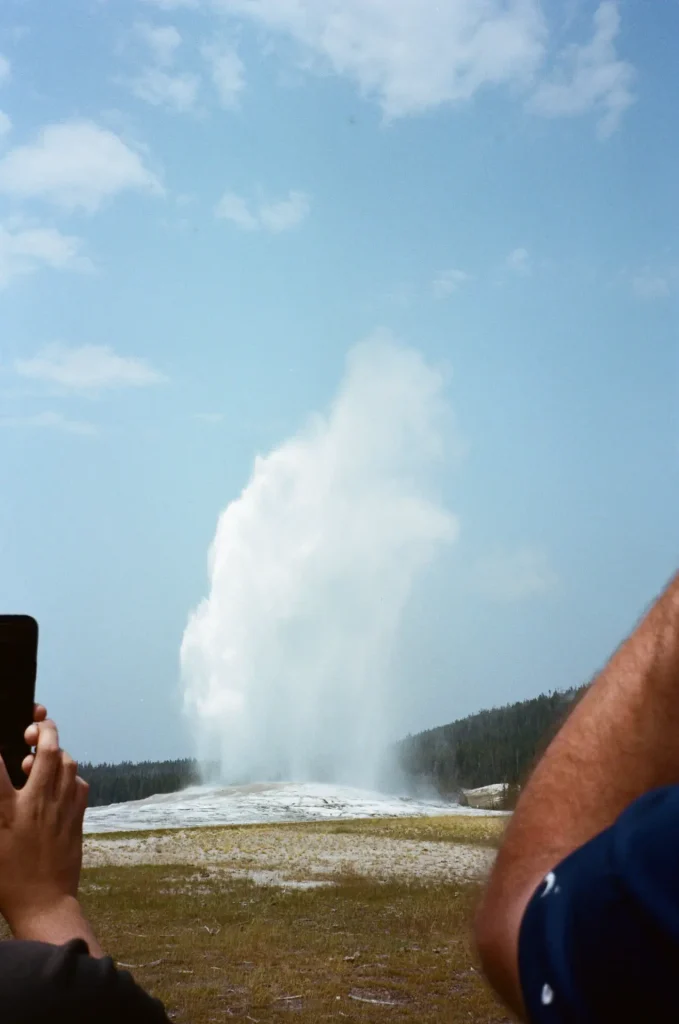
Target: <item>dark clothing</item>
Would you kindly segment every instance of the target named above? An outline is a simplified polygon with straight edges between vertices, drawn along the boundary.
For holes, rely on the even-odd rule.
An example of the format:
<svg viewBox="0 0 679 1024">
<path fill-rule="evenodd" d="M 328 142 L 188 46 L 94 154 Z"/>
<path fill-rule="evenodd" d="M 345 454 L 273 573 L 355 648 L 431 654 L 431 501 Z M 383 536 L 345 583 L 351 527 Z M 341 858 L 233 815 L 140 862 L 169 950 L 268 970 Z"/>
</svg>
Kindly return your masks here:
<svg viewBox="0 0 679 1024">
<path fill-rule="evenodd" d="M 535 1024 L 636 1024 L 679 1020 L 679 785 L 651 791 L 633 803 L 612 826 L 569 856 L 546 877 L 530 901 L 523 918 L 519 940 L 519 972 L 529 1021 Z"/>
<path fill-rule="evenodd" d="M 79 939 L 61 946 L 29 941 L 8 941 L 0 943 L 0 1020 L 5 1024 L 118 1024 L 168 1024 L 168 1018 L 161 1003 L 151 997 L 138 986 L 128 972 L 117 970 L 110 958 L 97 959 L 90 957 L 86 943 Z"/>
</svg>

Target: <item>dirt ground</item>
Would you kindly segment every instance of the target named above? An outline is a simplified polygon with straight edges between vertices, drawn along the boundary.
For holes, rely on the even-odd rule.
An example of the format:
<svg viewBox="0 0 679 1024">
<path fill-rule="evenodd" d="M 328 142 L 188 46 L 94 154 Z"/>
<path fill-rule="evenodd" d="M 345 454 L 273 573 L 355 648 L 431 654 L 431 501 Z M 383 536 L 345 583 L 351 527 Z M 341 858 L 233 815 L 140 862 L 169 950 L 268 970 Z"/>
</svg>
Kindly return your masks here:
<svg viewBox="0 0 679 1024">
<path fill-rule="evenodd" d="M 293 828 L 261 827 L 181 830 L 133 835 L 87 838 L 85 846 L 85 867 L 178 864 L 220 868 L 223 873 L 267 884 L 307 884 L 352 875 L 385 881 L 425 882 L 481 879 L 488 871 L 495 853 L 491 848 L 467 843 L 419 840 L 348 832 L 317 831 L 306 825 Z"/>
</svg>

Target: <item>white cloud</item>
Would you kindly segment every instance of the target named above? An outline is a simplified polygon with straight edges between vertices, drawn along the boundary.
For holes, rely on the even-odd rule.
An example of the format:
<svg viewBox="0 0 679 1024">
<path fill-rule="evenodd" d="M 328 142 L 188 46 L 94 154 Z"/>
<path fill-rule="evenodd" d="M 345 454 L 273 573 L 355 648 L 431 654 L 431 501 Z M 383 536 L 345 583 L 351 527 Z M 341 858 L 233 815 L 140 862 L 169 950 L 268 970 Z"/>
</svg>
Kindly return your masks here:
<svg viewBox="0 0 679 1024">
<path fill-rule="evenodd" d="M 203 46 L 201 52 L 209 66 L 212 80 L 222 106 L 227 109 L 234 109 L 238 104 L 239 98 L 245 86 L 244 66 L 240 57 L 234 48 L 226 44 L 209 43 Z"/>
<path fill-rule="evenodd" d="M 432 286 L 435 296 L 441 298 L 447 297 L 457 291 L 463 286 L 473 280 L 473 276 L 462 270 L 453 268 L 441 272 L 434 281 Z"/>
<path fill-rule="evenodd" d="M 273 32 L 285 33 L 332 70 L 355 81 L 365 94 L 377 97 L 387 117 L 398 117 L 420 112 L 447 102 L 468 100 L 485 86 L 528 84 L 544 58 L 546 28 L 539 0 L 364 0 L 215 0 L 224 13 L 245 16 Z"/>
<path fill-rule="evenodd" d="M 670 296 L 672 289 L 672 282 L 669 274 L 655 273 L 646 269 L 632 277 L 632 289 L 635 296 L 640 299 L 647 300 L 661 299 Z"/>
<path fill-rule="evenodd" d="M 85 421 L 73 420 L 59 413 L 47 411 L 42 413 L 26 416 L 0 417 L 0 427 L 7 427 L 31 429 L 45 429 L 85 436 L 95 436 L 98 432 L 98 428 L 93 424 Z"/>
<path fill-rule="evenodd" d="M 170 74 L 158 68 L 149 68 L 130 82 L 134 94 L 154 106 L 166 106 L 180 113 L 187 113 L 195 109 L 200 84 L 200 80 L 196 75 L 189 73 Z"/>
<path fill-rule="evenodd" d="M 229 220 L 242 229 L 251 231 L 262 230 L 279 233 L 289 230 L 299 225 L 310 213 L 310 200 L 305 193 L 298 191 L 291 191 L 286 199 L 269 203 L 260 202 L 252 208 L 244 198 L 234 193 L 225 193 L 217 205 L 214 213 L 218 218 Z"/>
<path fill-rule="evenodd" d="M 594 34 L 587 44 L 567 46 L 560 56 L 556 69 L 550 78 L 541 83 L 527 105 L 532 112 L 549 117 L 578 116 L 594 110 L 599 113 L 598 132 L 603 139 L 609 136 L 618 128 L 623 113 L 635 100 L 632 87 L 636 75 L 634 67 L 630 63 L 619 58 L 616 51 L 615 42 L 620 30 L 620 14 L 616 0 L 603 0 L 594 15 Z"/>
<path fill-rule="evenodd" d="M 60 270 L 74 270 L 85 271 L 92 268 L 91 262 L 81 254 L 82 240 L 74 236 L 65 235 L 52 228 L 36 228 L 14 229 L 0 224 L 0 288 L 4 287 L 15 277 L 32 273 L 42 266 Z"/>
<path fill-rule="evenodd" d="M 480 560 L 476 565 L 473 578 L 474 588 L 489 600 L 506 603 L 520 601 L 552 592 L 559 585 L 559 580 L 545 552 L 531 547 L 524 547 L 512 553 L 499 553 Z"/>
<path fill-rule="evenodd" d="M 251 213 L 246 200 L 234 193 L 227 192 L 221 198 L 215 209 L 215 214 L 218 218 L 228 220 L 245 230 L 256 230 L 260 227 L 257 217 Z"/>
<path fill-rule="evenodd" d="M 528 251 L 524 248 L 520 247 L 515 249 L 507 256 L 506 263 L 507 267 L 516 275 L 526 277 L 531 275 L 532 271 L 532 266 L 530 257 Z"/>
<path fill-rule="evenodd" d="M 200 87 L 200 77 L 192 73 L 182 72 L 170 73 L 167 69 L 174 63 L 176 52 L 182 42 L 182 36 L 173 25 L 157 26 L 144 22 L 138 22 L 135 26 L 136 33 L 147 45 L 151 53 L 152 65 L 143 69 L 139 74 L 130 80 L 128 84 L 135 95 L 151 105 L 167 107 L 179 113 L 189 113 L 195 109 Z"/>
<path fill-rule="evenodd" d="M 124 387 L 144 387 L 162 382 L 166 379 L 144 359 L 120 356 L 107 346 L 86 345 L 72 348 L 57 344 L 47 346 L 33 358 L 16 360 L 14 368 L 20 376 L 49 383 L 71 391 L 89 393 Z"/>
<path fill-rule="evenodd" d="M 0 109 L 0 139 L 7 134 L 11 130 L 12 126 L 12 122 L 9 116 L 4 112 Z"/>
<path fill-rule="evenodd" d="M 9 60 L 0 53 L 0 85 L 9 79 L 11 75 L 11 66 Z"/>
<path fill-rule="evenodd" d="M 292 229 L 298 225 L 307 217 L 310 210 L 310 203 L 308 198 L 303 192 L 291 191 L 287 199 L 268 204 L 264 204 L 259 207 L 259 220 L 262 227 L 272 232 L 277 233 Z"/>
<path fill-rule="evenodd" d="M 136 22 L 135 27 L 136 34 L 144 41 L 151 51 L 154 59 L 158 65 L 165 66 L 172 64 L 176 51 L 181 44 L 182 38 L 178 30 L 173 25 L 157 26 L 144 22 Z"/>
<path fill-rule="evenodd" d="M 92 213 L 107 199 L 125 190 L 140 190 L 162 195 L 162 187 L 158 179 L 145 165 L 141 156 L 114 133 L 89 121 L 72 121 L 45 126 L 34 144 L 13 148 L 0 162 L 0 192 L 18 199 L 40 198 L 68 209 L 83 209 Z"/>
</svg>

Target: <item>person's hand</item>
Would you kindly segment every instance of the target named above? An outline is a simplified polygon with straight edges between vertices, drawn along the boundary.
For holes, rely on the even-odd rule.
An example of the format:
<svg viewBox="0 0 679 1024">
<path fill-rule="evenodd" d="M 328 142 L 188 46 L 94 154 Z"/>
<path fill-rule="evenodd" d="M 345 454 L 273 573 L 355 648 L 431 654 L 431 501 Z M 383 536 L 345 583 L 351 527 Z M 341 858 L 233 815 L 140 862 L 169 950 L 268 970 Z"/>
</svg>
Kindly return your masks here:
<svg viewBox="0 0 679 1024">
<path fill-rule="evenodd" d="M 16 937 L 32 937 L 36 930 L 35 922 L 70 913 L 77 898 L 82 856 L 82 825 L 87 802 L 88 786 L 77 774 L 77 763 L 60 748 L 57 727 L 43 716 L 44 709 L 37 707 L 35 716 L 37 721 L 26 730 L 25 739 L 29 746 L 36 746 L 36 754 L 25 758 L 24 769 L 28 775 L 26 785 L 19 791 L 15 790 L 0 758 L 0 911 Z"/>
<path fill-rule="evenodd" d="M 47 717 L 47 710 L 44 706 L 40 704 L 34 703 L 33 708 L 33 719 L 35 723 L 43 722 Z"/>
<path fill-rule="evenodd" d="M 40 704 L 34 703 L 33 708 L 33 719 L 34 725 L 43 722 L 47 719 L 47 711 L 46 707 Z M 26 731 L 24 735 L 25 742 L 30 746 L 34 746 L 37 742 L 38 730 L 31 725 Z M 34 754 L 29 754 L 23 759 L 22 766 L 25 774 L 29 775 L 34 759 Z"/>
</svg>

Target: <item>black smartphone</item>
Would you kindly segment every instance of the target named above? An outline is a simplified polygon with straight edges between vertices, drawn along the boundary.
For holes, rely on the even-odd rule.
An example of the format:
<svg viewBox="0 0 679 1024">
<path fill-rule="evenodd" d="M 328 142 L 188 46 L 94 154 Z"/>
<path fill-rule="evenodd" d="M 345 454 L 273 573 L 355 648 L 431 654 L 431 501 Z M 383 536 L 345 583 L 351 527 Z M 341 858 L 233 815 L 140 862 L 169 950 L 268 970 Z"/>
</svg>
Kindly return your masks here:
<svg viewBox="0 0 679 1024">
<path fill-rule="evenodd" d="M 32 722 L 37 668 L 38 624 L 32 617 L 24 615 L 0 615 L 0 752 L 13 785 L 18 789 L 26 783 L 26 777 L 21 767 L 24 757 L 31 751 L 24 740 L 24 732 Z"/>
</svg>

